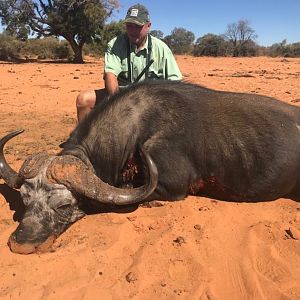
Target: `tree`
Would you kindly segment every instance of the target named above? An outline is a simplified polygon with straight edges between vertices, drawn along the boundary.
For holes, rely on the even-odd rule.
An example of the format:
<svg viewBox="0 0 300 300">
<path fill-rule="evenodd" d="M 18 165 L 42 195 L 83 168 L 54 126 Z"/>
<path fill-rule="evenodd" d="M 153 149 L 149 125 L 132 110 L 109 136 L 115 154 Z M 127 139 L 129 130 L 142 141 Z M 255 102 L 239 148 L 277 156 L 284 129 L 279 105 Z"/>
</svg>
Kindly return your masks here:
<svg viewBox="0 0 300 300">
<path fill-rule="evenodd" d="M 195 38 L 195 37 L 194 33 L 183 28 L 177 28 L 175 27 L 171 33 L 172 34 L 167 36 L 163 39 L 170 48 L 171 48 L 174 53 L 179 54 L 190 53 L 192 49 L 192 44 Z"/>
<path fill-rule="evenodd" d="M 226 54 L 227 47 L 227 43 L 223 37 L 219 35 L 209 33 L 197 39 L 196 43 L 195 44 L 193 54 L 196 56 L 225 56 Z"/>
<path fill-rule="evenodd" d="M 288 46 L 290 55 L 289 53 L 290 58 L 291 57 L 300 57 L 300 42 L 298 42 L 297 43 L 289 44 Z"/>
<path fill-rule="evenodd" d="M 164 36 L 164 33 L 162 31 L 158 30 L 154 30 L 150 31 L 150 34 L 153 36 L 158 38 L 162 40 Z"/>
<path fill-rule="evenodd" d="M 227 26 L 227 29 L 224 35 L 225 38 L 231 43 L 233 50 L 233 56 L 239 56 L 244 54 L 248 44 L 252 41 L 253 42 L 257 37 L 256 33 L 255 32 L 249 25 L 249 21 L 247 20 L 240 20 L 236 23 L 232 23 Z"/>
<path fill-rule="evenodd" d="M 241 46 L 240 53 L 241 56 L 257 56 L 259 52 L 259 46 L 255 41 L 251 40 L 250 39 L 247 43 Z"/>
<path fill-rule="evenodd" d="M 110 23 L 105 25 L 104 28 L 97 31 L 95 37 L 92 42 L 89 42 L 87 46 L 88 46 L 88 50 L 94 54 L 98 55 L 102 55 L 105 51 L 107 47 L 108 42 L 113 38 L 125 32 L 124 25 L 123 21 L 114 21 Z"/>
<path fill-rule="evenodd" d="M 288 44 L 286 39 L 285 39 L 279 43 L 276 43 L 268 47 L 268 55 L 275 57 L 275 56 L 292 57 L 299 57 L 300 55 L 300 42 L 291 44 Z"/>
<path fill-rule="evenodd" d="M 0 2 L 0 16 L 3 25 L 6 25 L 8 30 L 12 30 L 16 32 L 21 28 L 28 25 L 32 32 L 36 33 L 38 37 L 47 36 L 63 37 L 68 41 L 74 53 L 74 62 L 79 63 L 83 63 L 83 59 L 82 50 L 85 43 L 92 40 L 95 36 L 96 32 L 103 28 L 105 21 L 112 13 L 114 9 L 118 7 L 118 0 L 40 0 L 36 1 L 30 0 L 5 0 Z"/>
<path fill-rule="evenodd" d="M 282 42 L 273 44 L 269 47 L 269 54 L 272 56 L 285 56 L 287 52 L 287 41 L 285 38 Z"/>
<path fill-rule="evenodd" d="M 14 2 L 11 1 L 1 1 L 0 4 L 0 11 L 1 25 L 3 26 L 8 25 L 6 28 L 5 33 L 12 36 L 17 39 L 20 40 L 27 40 L 28 36 L 30 33 L 30 29 L 25 20 L 24 14 L 19 13 L 18 17 L 14 17 L 12 16 L 13 12 L 10 5 Z"/>
<path fill-rule="evenodd" d="M 21 44 L 21 42 L 17 40 L 13 36 L 9 35 L 5 32 L 4 33 L 0 33 L 0 60 L 8 60 L 16 58 L 22 47 Z"/>
<path fill-rule="evenodd" d="M 5 31 L 4 32 L 9 35 L 10 35 L 18 40 L 22 41 L 26 41 L 27 40 L 29 35 L 30 35 L 30 29 L 28 25 L 24 24 L 19 24 L 17 27 L 13 26 L 7 27 Z"/>
</svg>

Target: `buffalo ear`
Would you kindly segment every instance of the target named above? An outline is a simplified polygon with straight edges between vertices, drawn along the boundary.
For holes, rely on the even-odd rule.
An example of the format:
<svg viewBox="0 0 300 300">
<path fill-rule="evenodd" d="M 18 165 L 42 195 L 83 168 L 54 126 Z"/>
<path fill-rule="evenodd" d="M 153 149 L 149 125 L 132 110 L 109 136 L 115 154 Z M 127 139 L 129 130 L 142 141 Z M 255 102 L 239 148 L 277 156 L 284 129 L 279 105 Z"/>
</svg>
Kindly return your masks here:
<svg viewBox="0 0 300 300">
<path fill-rule="evenodd" d="M 28 156 L 21 167 L 19 171 L 19 175 L 25 179 L 29 179 L 35 177 L 38 173 L 41 167 L 49 157 L 49 156 L 46 152 L 42 152 L 40 153 L 33 154 L 29 156 Z"/>
</svg>

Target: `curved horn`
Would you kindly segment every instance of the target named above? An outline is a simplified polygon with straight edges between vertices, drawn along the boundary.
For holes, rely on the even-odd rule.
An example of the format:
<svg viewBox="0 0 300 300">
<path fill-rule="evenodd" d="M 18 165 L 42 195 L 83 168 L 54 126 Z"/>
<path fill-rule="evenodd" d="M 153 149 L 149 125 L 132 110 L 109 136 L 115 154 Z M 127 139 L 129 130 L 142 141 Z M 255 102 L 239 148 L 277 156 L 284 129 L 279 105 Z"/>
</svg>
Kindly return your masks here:
<svg viewBox="0 0 300 300">
<path fill-rule="evenodd" d="M 23 182 L 23 180 L 21 176 L 9 166 L 5 159 L 3 151 L 3 149 L 5 145 L 9 140 L 25 131 L 21 129 L 21 130 L 14 131 L 10 133 L 3 137 L 0 141 L 0 178 L 2 177 L 6 183 L 6 184 L 12 188 L 16 188 L 16 189 L 20 188 Z"/>
<path fill-rule="evenodd" d="M 135 203 L 140 202 L 152 194 L 157 185 L 158 177 L 157 167 L 147 152 L 141 146 L 141 150 L 147 164 L 149 173 L 149 179 L 148 183 L 140 187 L 132 189 L 123 189 L 112 186 L 104 182 L 98 177 L 79 159 L 73 156 L 67 155 L 56 157 L 47 169 L 47 178 L 56 182 L 64 185 L 72 191 L 84 196 L 98 201 L 102 203 L 120 205 L 132 204 Z"/>
<path fill-rule="evenodd" d="M 27 179 L 35 177 L 38 173 L 41 167 L 49 157 L 49 155 L 45 152 L 40 152 L 42 153 L 37 153 L 33 154 L 26 158 L 24 162 L 19 171 L 19 176 L 23 178 Z"/>
</svg>

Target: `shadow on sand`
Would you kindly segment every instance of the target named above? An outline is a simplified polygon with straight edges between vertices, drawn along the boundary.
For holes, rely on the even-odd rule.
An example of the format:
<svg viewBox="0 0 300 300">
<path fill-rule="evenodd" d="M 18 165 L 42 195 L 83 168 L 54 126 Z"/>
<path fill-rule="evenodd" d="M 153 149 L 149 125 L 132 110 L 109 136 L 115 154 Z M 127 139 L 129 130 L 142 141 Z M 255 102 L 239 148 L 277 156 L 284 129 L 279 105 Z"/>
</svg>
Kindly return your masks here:
<svg viewBox="0 0 300 300">
<path fill-rule="evenodd" d="M 116 206 L 104 204 L 100 204 L 94 200 L 86 199 L 81 199 L 81 209 L 88 215 L 92 214 L 107 213 L 127 213 L 132 212 L 138 208 L 139 204 L 131 205 L 120 206 Z M 22 219 L 26 209 L 26 207 L 23 202 L 19 191 L 11 188 L 5 184 L 0 184 L 0 192 L 3 196 L 9 205 L 10 209 L 15 212 L 13 218 L 14 221 L 20 222 Z"/>
<path fill-rule="evenodd" d="M 71 60 L 63 59 L 51 60 L 50 58 L 49 60 L 45 59 L 44 60 L 38 59 L 33 59 L 29 58 L 25 59 L 16 57 L 5 60 L 1 60 L 0 58 L 0 64 L 26 64 L 30 63 L 49 64 L 70 64 L 74 65 L 79 64 L 77 65 L 84 64 L 92 64 L 92 63 L 88 61 L 84 61 L 83 63 L 77 63 Z"/>
<path fill-rule="evenodd" d="M 80 200 L 80 206 L 83 211 L 88 215 L 104 213 L 129 213 L 134 211 L 138 208 L 141 203 L 129 205 L 119 206 L 104 204 L 99 203 L 94 200 L 84 198 Z M 22 219 L 26 209 L 26 207 L 23 202 L 19 191 L 11 188 L 5 184 L 0 184 L 0 192 L 4 197 L 9 205 L 11 210 L 15 211 L 13 218 L 14 221 L 20 222 Z M 295 191 L 290 194 L 283 197 L 300 203 L 300 195 L 299 191 Z M 269 200 L 267 201 L 228 201 L 229 202 L 250 202 L 254 203 L 259 202 L 264 202 L 275 201 L 273 200 Z M 207 197 L 221 201 L 227 201 L 223 199 L 218 197 L 212 197 L 208 195 L 201 195 Z M 144 203 L 145 206 L 146 207 L 152 207 L 145 205 L 148 203 Z M 155 204 L 151 206 L 156 206 Z M 155 203 L 155 201 L 152 202 Z"/>
<path fill-rule="evenodd" d="M 9 204 L 10 209 L 14 211 L 15 211 L 13 218 L 14 221 L 18 221 L 19 222 L 21 221 L 25 211 L 25 206 L 21 198 L 19 191 L 15 190 L 11 188 L 7 185 L 5 184 L 1 184 L 0 187 L 0 192 L 4 197 Z"/>
</svg>

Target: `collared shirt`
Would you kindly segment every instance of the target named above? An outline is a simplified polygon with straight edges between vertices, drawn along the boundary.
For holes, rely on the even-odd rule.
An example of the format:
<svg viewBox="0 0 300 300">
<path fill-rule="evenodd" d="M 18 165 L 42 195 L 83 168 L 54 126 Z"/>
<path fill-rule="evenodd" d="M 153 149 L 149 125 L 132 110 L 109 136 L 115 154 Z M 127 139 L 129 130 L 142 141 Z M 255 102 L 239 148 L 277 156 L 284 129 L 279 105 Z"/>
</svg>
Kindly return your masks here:
<svg viewBox="0 0 300 300">
<path fill-rule="evenodd" d="M 166 79 L 166 74 L 168 80 L 181 80 L 182 76 L 175 59 L 169 47 L 161 40 L 155 37 L 151 36 L 151 42 L 152 46 L 151 57 L 154 61 L 149 69 L 149 78 Z M 123 34 L 111 40 L 108 44 L 107 50 L 105 54 L 105 65 L 104 69 L 105 73 L 110 72 L 114 74 L 119 78 L 122 74 L 124 78 L 128 79 L 128 63 L 127 59 L 128 55 L 128 39 L 126 34 Z M 130 44 L 131 78 L 131 82 L 133 82 L 143 70 L 147 64 L 148 48 L 148 36 L 144 47 L 138 51 L 135 45 Z M 145 80 L 145 75 L 143 75 L 140 80 Z M 130 82 L 126 82 L 123 86 Z"/>
</svg>

